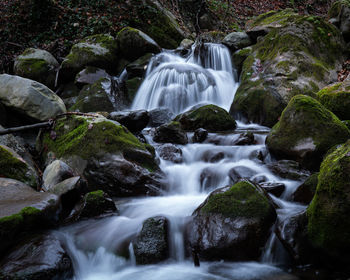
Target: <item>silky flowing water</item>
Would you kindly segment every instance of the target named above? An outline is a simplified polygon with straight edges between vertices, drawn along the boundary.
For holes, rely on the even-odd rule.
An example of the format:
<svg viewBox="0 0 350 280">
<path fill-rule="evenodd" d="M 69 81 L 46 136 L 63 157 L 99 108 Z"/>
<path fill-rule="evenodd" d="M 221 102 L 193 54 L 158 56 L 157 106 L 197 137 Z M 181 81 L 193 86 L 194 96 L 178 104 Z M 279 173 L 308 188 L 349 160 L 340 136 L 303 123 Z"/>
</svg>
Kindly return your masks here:
<svg viewBox="0 0 350 280">
<path fill-rule="evenodd" d="M 193 212 L 205 199 L 212 190 L 230 183 L 228 171 L 237 165 L 247 167 L 254 172 L 253 177 L 263 175 L 271 182 L 285 183 L 286 189 L 281 198 L 271 197 L 279 207 L 278 211 L 279 221 L 287 221 L 289 217 L 305 209 L 305 206 L 287 201 L 300 182 L 282 179 L 271 173 L 263 163 L 255 158 L 258 153 L 265 154 L 265 162 L 272 161 L 265 148 L 265 139 L 268 132 L 267 128 L 252 124 L 244 124 L 239 122 L 237 130 L 229 134 L 210 134 L 205 143 L 190 143 L 180 147 L 183 154 L 183 162 L 178 164 L 160 159 L 160 166 L 166 177 L 166 188 L 162 196 L 124 199 L 115 200 L 120 211 L 119 215 L 101 219 L 92 219 L 61 229 L 58 233 L 65 242 L 74 265 L 75 273 L 74 279 L 94 280 L 113 279 L 187 279 L 279 279 L 288 275 L 279 267 L 284 261 L 284 252 L 277 254 L 273 248 L 278 247 L 276 235 L 272 233 L 267 243 L 260 262 L 202 262 L 200 267 L 195 267 L 191 258 L 185 256 L 184 226 Z M 149 110 L 161 107 L 169 108 L 176 114 L 200 104 L 217 104 L 228 111 L 238 85 L 232 65 L 229 52 L 224 46 L 215 44 L 206 44 L 200 48 L 193 47 L 188 57 L 182 57 L 174 52 L 166 51 L 154 57 L 149 64 L 145 79 L 138 92 L 131 109 L 145 109 Z M 166 216 L 170 222 L 170 258 L 161 264 L 151 265 L 136 265 L 131 242 L 140 230 L 145 219 L 156 216 Z M 231 145 L 243 131 L 253 131 L 256 141 L 255 145 L 241 146 Z M 222 159 L 216 162 L 208 162 L 207 155 L 222 153 Z M 155 146 L 160 145 L 153 142 L 148 128 L 143 132 L 148 142 Z M 214 175 L 209 179 L 204 176 L 207 172 Z"/>
</svg>

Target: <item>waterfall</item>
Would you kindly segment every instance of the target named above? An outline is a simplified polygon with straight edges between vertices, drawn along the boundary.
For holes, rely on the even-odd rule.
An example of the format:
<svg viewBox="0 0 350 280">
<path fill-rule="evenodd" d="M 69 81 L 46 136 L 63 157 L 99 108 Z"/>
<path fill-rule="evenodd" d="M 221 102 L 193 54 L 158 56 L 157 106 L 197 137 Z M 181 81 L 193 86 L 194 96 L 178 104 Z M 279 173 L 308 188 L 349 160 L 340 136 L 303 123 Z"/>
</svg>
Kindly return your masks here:
<svg viewBox="0 0 350 280">
<path fill-rule="evenodd" d="M 168 108 L 177 114 L 185 111 L 195 105 L 202 104 L 214 104 L 222 107 L 228 111 L 233 100 L 238 84 L 234 78 L 229 50 L 225 46 L 211 43 L 206 43 L 201 47 L 194 45 L 189 56 L 184 58 L 174 52 L 161 53 L 153 57 L 148 67 L 145 80 L 139 89 L 133 102 L 132 109 L 144 109 L 149 110 L 163 107 Z"/>
</svg>

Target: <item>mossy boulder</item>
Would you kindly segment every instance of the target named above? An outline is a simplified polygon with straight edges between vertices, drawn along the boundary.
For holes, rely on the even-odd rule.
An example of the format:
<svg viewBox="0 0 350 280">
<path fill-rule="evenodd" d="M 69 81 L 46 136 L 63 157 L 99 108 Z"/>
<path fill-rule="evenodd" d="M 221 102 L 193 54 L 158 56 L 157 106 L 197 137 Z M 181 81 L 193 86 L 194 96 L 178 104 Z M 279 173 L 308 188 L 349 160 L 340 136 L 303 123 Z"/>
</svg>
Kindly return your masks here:
<svg viewBox="0 0 350 280">
<path fill-rule="evenodd" d="M 102 78 L 95 82 L 95 83 L 84 86 L 75 99 L 75 103 L 69 109 L 69 111 L 88 112 L 96 112 L 101 111 L 112 112 L 115 108 L 113 102 L 117 100 L 114 95 L 113 89 L 111 85 L 112 84 L 112 80 L 108 78 Z"/>
<path fill-rule="evenodd" d="M 318 170 L 323 157 L 332 146 L 343 143 L 350 137 L 350 131 L 336 116 L 316 100 L 311 97 L 304 95 L 298 95 L 293 97 L 283 112 L 279 121 L 272 129 L 267 137 L 266 142 L 268 148 L 272 154 L 279 158 L 288 158 L 300 162 L 302 166 L 312 170 Z"/>
<path fill-rule="evenodd" d="M 148 53 L 159 53 L 161 49 L 158 45 L 153 39 L 143 32 L 137 29 L 129 27 L 124 27 L 117 35 L 117 41 L 120 51 L 124 58 L 130 61 L 133 61 Z"/>
<path fill-rule="evenodd" d="M 344 120 L 350 120 L 350 80 L 347 80 L 341 83 L 336 83 L 326 87 L 317 93 L 317 96 L 319 100 L 324 106 L 335 114 L 339 119 Z"/>
<path fill-rule="evenodd" d="M 155 160 L 155 153 L 153 147 L 147 144 L 142 143 L 128 130 L 117 122 L 105 118 L 100 115 L 93 116 L 68 116 L 57 120 L 51 131 L 44 132 L 38 141 L 37 146 L 38 150 L 43 152 L 43 160 L 45 160 L 49 153 L 53 153 L 55 157 L 63 160 L 79 174 L 83 174 L 87 181 L 91 190 L 97 189 L 101 189 L 112 195 L 120 195 L 145 194 L 152 185 L 152 176 L 151 172 L 160 170 Z"/>
<path fill-rule="evenodd" d="M 30 48 L 25 50 L 22 54 L 16 57 L 14 64 L 14 73 L 19 76 L 33 80 L 41 83 L 52 89 L 53 89 L 55 85 L 56 73 L 59 67 L 59 64 L 55 58 L 48 52 L 44 50 L 38 49 Z"/>
<path fill-rule="evenodd" d="M 181 114 L 174 119 L 179 122 L 182 129 L 189 131 L 194 131 L 199 128 L 203 128 L 210 132 L 214 132 L 230 130 L 234 130 L 237 126 L 235 120 L 231 117 L 227 111 L 215 105 L 207 105 L 191 110 Z"/>
<path fill-rule="evenodd" d="M 350 257 L 350 220 L 348 219 L 350 208 L 350 141 L 348 141 L 327 156 L 322 163 L 318 179 L 316 193 L 310 205 L 307 210 L 308 220 L 308 236 L 314 247 L 322 251 L 329 258 L 325 258 L 328 264 L 332 259 L 339 263 L 346 264 Z"/>
<path fill-rule="evenodd" d="M 65 106 L 62 100 L 52 91 L 44 85 L 35 81 L 17 76 L 5 74 L 0 74 L 0 101 L 3 105 L 37 120 L 44 121 L 66 112 Z"/>
<path fill-rule="evenodd" d="M 11 178 L 22 182 L 34 188 L 37 188 L 38 177 L 34 169 L 30 166 L 14 151 L 10 148 L 0 144 L 0 177 Z"/>
<path fill-rule="evenodd" d="M 252 53 L 253 49 L 252 47 L 245 47 L 247 48 L 240 49 L 236 51 L 232 54 L 232 63 L 235 67 L 239 76 L 241 72 L 243 64 L 245 60 L 248 56 Z"/>
<path fill-rule="evenodd" d="M 261 249 L 264 245 L 270 233 L 270 229 L 276 218 L 276 213 L 273 206 L 263 190 L 259 187 L 248 181 L 240 181 L 234 185 L 222 188 L 214 191 L 209 196 L 193 213 L 193 219 L 188 228 L 189 243 L 191 248 L 203 259 L 215 260 L 256 260 L 261 253 Z"/>
<path fill-rule="evenodd" d="M 271 27 L 268 34 L 252 47 L 252 52 L 243 63 L 241 78 L 241 83 L 236 93 L 230 110 L 231 114 L 244 120 L 256 122 L 271 127 L 276 123 L 281 113 L 292 97 L 298 94 L 303 94 L 313 96 L 323 87 L 337 80 L 337 70 L 341 69 L 341 64 L 344 59 L 345 45 L 339 30 L 319 17 L 298 15 L 288 10 L 277 12 L 270 12 L 261 16 L 253 24 L 254 28 L 261 25 Z"/>
<path fill-rule="evenodd" d="M 53 194 L 38 192 L 34 190 L 30 187 L 16 180 L 4 178 L 0 178 L 0 252 L 1 254 L 15 243 L 20 234 L 38 230 L 52 226 L 57 222 L 57 214 L 60 206 L 58 197 Z"/>
<path fill-rule="evenodd" d="M 70 52 L 67 56 L 62 63 L 59 71 L 59 75 L 58 79 L 59 83 L 73 81 L 76 75 L 87 66 L 93 66 L 104 69 L 112 74 L 116 74 L 115 72 L 118 67 L 118 45 L 116 40 L 112 36 L 105 34 L 99 34 L 97 35 L 93 35 L 85 38 L 78 43 L 73 46 Z"/>
</svg>

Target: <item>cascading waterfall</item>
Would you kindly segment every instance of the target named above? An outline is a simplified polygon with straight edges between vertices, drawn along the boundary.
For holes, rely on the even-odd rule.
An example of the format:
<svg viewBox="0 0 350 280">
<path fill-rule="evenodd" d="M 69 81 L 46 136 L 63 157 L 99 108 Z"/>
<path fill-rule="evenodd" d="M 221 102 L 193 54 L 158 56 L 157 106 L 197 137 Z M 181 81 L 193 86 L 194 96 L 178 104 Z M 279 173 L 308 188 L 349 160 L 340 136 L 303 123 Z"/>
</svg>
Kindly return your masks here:
<svg viewBox="0 0 350 280">
<path fill-rule="evenodd" d="M 274 274 L 283 277 L 286 273 L 274 265 L 274 260 L 271 248 L 275 245 L 276 236 L 272 234 L 262 258 L 262 262 L 241 262 L 237 263 L 223 262 L 203 262 L 200 267 L 194 267 L 191 259 L 186 259 L 184 247 L 184 227 L 186 220 L 214 189 L 230 184 L 229 172 L 233 167 L 242 166 L 249 169 L 252 174 L 250 179 L 264 175 L 269 182 L 279 182 L 287 186 L 283 198 L 271 197 L 279 207 L 278 213 L 280 221 L 285 221 L 292 215 L 304 210 L 305 206 L 285 201 L 301 182 L 283 179 L 271 173 L 264 163 L 256 159 L 258 154 L 264 154 L 265 162 L 269 162 L 270 158 L 264 144 L 268 129 L 257 125 L 240 123 L 235 133 L 226 135 L 210 134 L 208 140 L 201 144 L 190 143 L 184 146 L 178 145 L 182 149 L 183 160 L 180 164 L 160 159 L 160 167 L 166 176 L 168 188 L 163 196 L 126 199 L 117 201 L 121 215 L 97 220 L 89 220 L 64 228 L 58 233 L 65 241 L 74 265 L 76 280 L 133 279 L 209 279 L 265 279 Z M 166 106 L 176 114 L 193 106 L 203 103 L 213 103 L 227 109 L 232 101 L 238 84 L 235 81 L 229 53 L 225 47 L 217 44 L 205 44 L 201 48 L 193 47 L 190 55 L 186 59 L 172 52 L 164 52 L 154 57 L 149 64 L 145 81 L 141 86 L 134 103 L 131 109 L 152 109 Z M 170 223 L 170 259 L 162 264 L 139 266 L 135 265 L 134 251 L 130 244 L 140 230 L 145 219 L 157 216 L 166 216 Z M 241 132 L 248 130 L 254 132 L 255 144 L 246 146 L 237 146 L 233 144 Z M 221 158 L 215 161 L 207 160 L 213 154 L 222 154 Z M 150 144 L 156 146 L 151 137 L 146 129 L 145 136 Z"/>
</svg>

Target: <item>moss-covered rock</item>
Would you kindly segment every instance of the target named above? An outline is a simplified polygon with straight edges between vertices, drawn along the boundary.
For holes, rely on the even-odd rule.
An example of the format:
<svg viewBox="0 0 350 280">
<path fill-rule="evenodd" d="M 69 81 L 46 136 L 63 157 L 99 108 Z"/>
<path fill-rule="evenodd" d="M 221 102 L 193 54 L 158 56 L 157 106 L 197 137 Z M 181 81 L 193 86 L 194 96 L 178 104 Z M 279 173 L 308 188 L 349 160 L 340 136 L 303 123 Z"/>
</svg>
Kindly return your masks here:
<svg viewBox="0 0 350 280">
<path fill-rule="evenodd" d="M 326 87 L 321 90 L 317 94 L 319 100 L 324 106 L 335 114 L 339 119 L 344 120 L 350 120 L 350 80 L 347 80 L 341 83 L 336 83 Z"/>
<path fill-rule="evenodd" d="M 329 256 L 339 263 L 346 263 L 350 256 L 350 220 L 348 219 L 350 208 L 350 141 L 348 141 L 326 157 L 322 163 L 318 179 L 318 183 L 315 196 L 307 210 L 308 218 L 308 236 L 314 247 L 321 250 L 325 255 Z M 328 263 L 331 259 L 326 258 Z"/>
<path fill-rule="evenodd" d="M 0 177 L 15 179 L 29 185 L 34 188 L 37 188 L 38 177 L 34 169 L 33 169 L 14 151 L 10 148 L 0 144 Z"/>
<path fill-rule="evenodd" d="M 344 143 L 350 136 L 350 131 L 336 116 L 316 100 L 311 97 L 303 95 L 296 95 L 289 103 L 283 112 L 280 119 L 270 132 L 266 140 L 266 143 L 270 151 L 276 156 L 280 158 L 287 158 L 295 160 L 299 162 L 306 168 L 317 170 L 326 152 L 334 145 Z"/>
<path fill-rule="evenodd" d="M 215 105 L 206 105 L 199 108 L 188 111 L 177 116 L 175 120 L 179 122 L 182 129 L 189 131 L 193 131 L 199 128 L 204 128 L 210 132 L 214 132 L 230 130 L 234 130 L 236 127 L 236 123 L 234 119 L 229 115 L 227 111 Z"/>
<path fill-rule="evenodd" d="M 116 40 L 112 36 L 104 34 L 100 34 L 98 35 L 93 35 L 85 38 L 78 43 L 73 46 L 69 54 L 64 60 L 61 65 L 59 72 L 59 83 L 70 81 L 73 81 L 76 75 L 87 66 L 93 66 L 101 68 L 106 70 L 113 75 L 118 67 L 119 58 L 118 60 L 118 45 Z"/>
<path fill-rule="evenodd" d="M 16 75 L 26 78 L 34 80 L 43 84 L 47 86 L 52 89 L 55 85 L 56 73 L 59 67 L 59 64 L 55 58 L 48 52 L 44 50 L 30 48 L 25 50 L 22 54 L 16 57 L 14 64 L 14 71 Z"/>
<path fill-rule="evenodd" d="M 247 48 L 237 50 L 237 51 L 232 54 L 232 62 L 236 69 L 237 69 L 238 75 L 241 73 L 243 64 L 246 58 L 251 54 L 253 50 L 252 47 L 245 47 Z"/>
<path fill-rule="evenodd" d="M 345 45 L 339 31 L 332 25 L 326 22 L 322 18 L 311 16 L 300 16 L 288 10 L 279 12 L 274 11 L 260 16 L 253 24 L 254 28 L 258 26 L 269 26 L 269 33 L 254 46 L 252 52 L 244 62 L 241 75 L 241 84 L 237 91 L 229 113 L 268 126 L 273 126 L 277 121 L 280 114 L 291 98 L 300 93 L 313 96 L 323 87 L 337 80 L 336 71 L 341 68 L 341 64 L 344 58 Z"/>
<path fill-rule="evenodd" d="M 254 260 L 258 258 L 261 252 L 261 248 L 265 243 L 269 235 L 270 229 L 276 217 L 276 213 L 271 203 L 262 189 L 248 181 L 241 181 L 232 186 L 219 189 L 210 194 L 206 201 L 195 210 L 193 220 L 188 228 L 190 246 L 202 257 L 206 259 Z"/>
<path fill-rule="evenodd" d="M 144 55 L 148 53 L 159 53 L 161 49 L 158 45 L 153 39 L 143 32 L 137 29 L 129 27 L 124 27 L 117 35 L 117 42 L 121 53 L 126 60 L 132 61 L 139 58 Z"/>
</svg>

